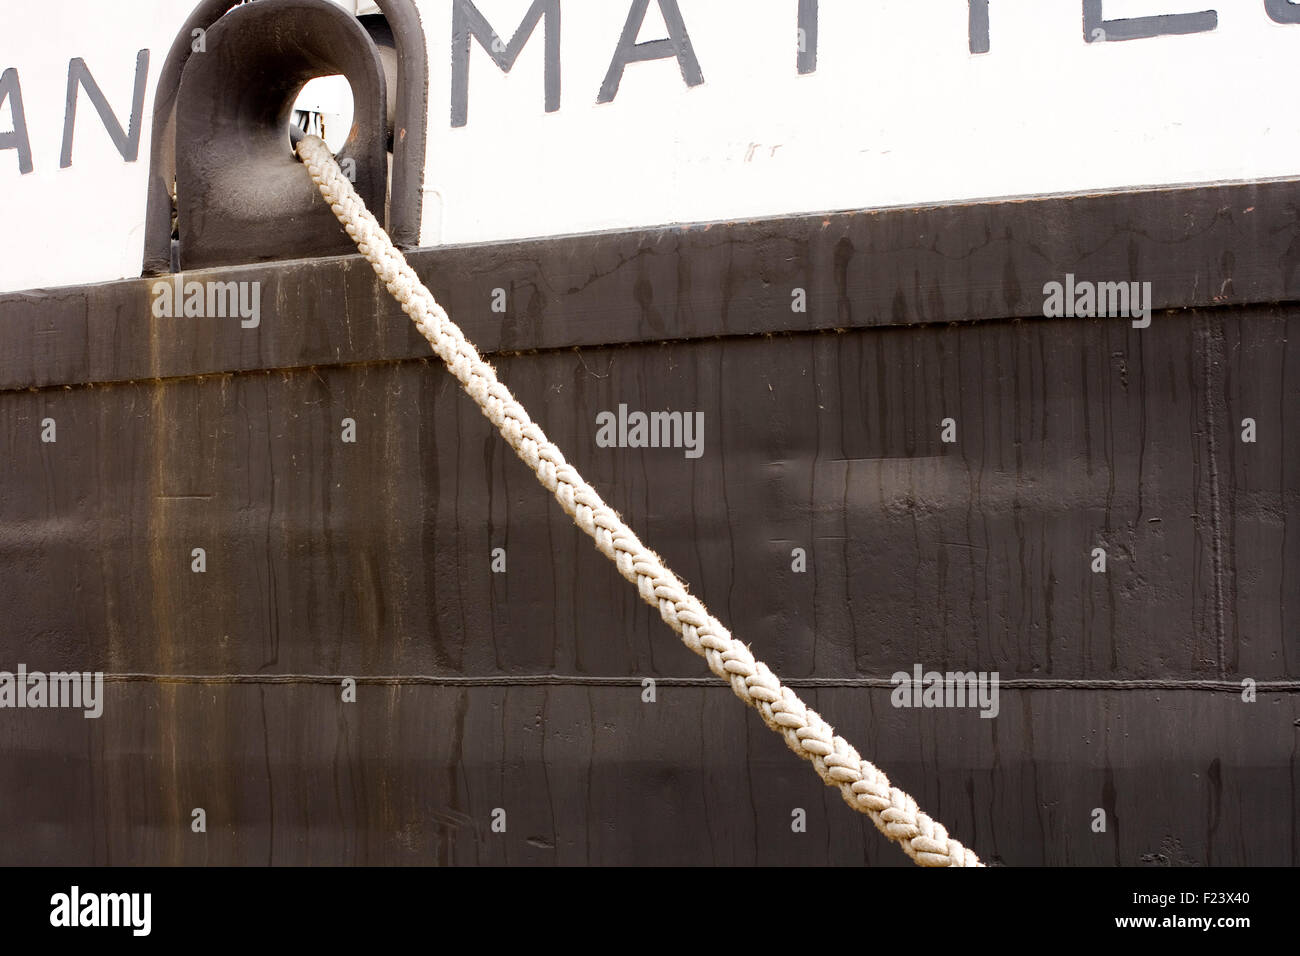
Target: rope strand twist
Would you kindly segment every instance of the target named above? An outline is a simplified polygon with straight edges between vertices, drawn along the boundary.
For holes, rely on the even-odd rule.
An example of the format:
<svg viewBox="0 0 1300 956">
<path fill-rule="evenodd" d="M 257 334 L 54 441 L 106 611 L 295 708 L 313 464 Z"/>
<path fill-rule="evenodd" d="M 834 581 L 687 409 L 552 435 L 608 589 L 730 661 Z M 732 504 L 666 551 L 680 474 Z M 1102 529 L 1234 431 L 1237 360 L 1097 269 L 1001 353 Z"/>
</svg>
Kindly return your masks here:
<svg viewBox="0 0 1300 956">
<path fill-rule="evenodd" d="M 879 831 L 898 844 L 913 861 L 922 866 L 982 866 L 976 854 L 951 837 L 942 825 L 921 811 L 914 799 L 891 783 L 883 772 L 865 759 L 729 632 L 578 474 L 477 352 L 393 244 L 342 173 L 327 145 L 317 136 L 305 136 L 296 151 L 329 206 L 359 250 L 441 360 L 537 478 L 640 595 L 707 665 L 740 699 L 755 709 L 768 727 L 782 736 L 791 750 L 810 763 L 826 785 L 837 788 L 850 807 L 869 816 Z"/>
</svg>

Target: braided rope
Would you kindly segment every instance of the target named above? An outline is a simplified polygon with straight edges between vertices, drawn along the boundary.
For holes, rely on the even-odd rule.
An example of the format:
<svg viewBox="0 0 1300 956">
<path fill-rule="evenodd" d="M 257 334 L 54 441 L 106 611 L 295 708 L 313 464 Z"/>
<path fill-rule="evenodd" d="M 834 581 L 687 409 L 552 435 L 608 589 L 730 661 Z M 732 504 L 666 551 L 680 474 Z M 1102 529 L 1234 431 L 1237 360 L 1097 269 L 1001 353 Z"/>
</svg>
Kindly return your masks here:
<svg viewBox="0 0 1300 956">
<path fill-rule="evenodd" d="M 864 813 L 917 864 L 924 866 L 982 866 L 976 855 L 950 836 L 944 827 L 921 811 L 911 796 L 890 784 L 885 774 L 858 753 L 729 632 L 649 549 L 567 462 L 443 310 L 359 198 L 321 138 L 306 135 L 296 148 L 323 197 L 361 252 L 442 361 L 538 479 L 626 579 L 636 585 L 643 600 L 655 608 L 692 651 L 704 657 L 712 673 L 729 683 L 738 697 L 757 710 L 767 727 L 782 735 L 791 750 L 810 762 L 826 785 L 838 788 L 850 807 Z"/>
</svg>

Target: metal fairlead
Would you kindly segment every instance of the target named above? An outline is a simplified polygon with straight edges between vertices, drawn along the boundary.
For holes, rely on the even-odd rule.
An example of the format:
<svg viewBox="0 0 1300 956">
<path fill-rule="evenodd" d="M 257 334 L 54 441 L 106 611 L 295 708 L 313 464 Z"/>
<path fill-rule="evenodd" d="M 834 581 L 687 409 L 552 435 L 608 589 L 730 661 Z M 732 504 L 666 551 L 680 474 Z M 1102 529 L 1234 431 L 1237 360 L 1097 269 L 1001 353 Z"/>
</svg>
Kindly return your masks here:
<svg viewBox="0 0 1300 956">
<path fill-rule="evenodd" d="M 355 18 L 328 0 L 255 0 L 237 6 L 230 0 L 203 0 L 178 33 L 159 79 L 155 105 L 143 272 L 147 275 L 186 269 L 347 253 L 353 251 L 314 189 L 304 180 L 290 143 L 292 108 L 299 90 L 312 78 L 340 74 L 351 84 L 354 102 L 353 125 L 338 157 L 370 209 L 392 212 L 382 218 L 408 248 L 418 244 L 426 126 L 427 64 L 422 28 L 411 0 L 379 0 L 385 17 Z"/>
</svg>

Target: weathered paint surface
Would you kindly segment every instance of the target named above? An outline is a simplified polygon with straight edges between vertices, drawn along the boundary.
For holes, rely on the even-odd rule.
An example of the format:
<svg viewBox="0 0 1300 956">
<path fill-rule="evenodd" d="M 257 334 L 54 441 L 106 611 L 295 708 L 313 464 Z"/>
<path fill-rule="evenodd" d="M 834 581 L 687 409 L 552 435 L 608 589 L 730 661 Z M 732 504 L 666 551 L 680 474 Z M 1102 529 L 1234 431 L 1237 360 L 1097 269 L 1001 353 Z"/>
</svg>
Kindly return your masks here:
<svg viewBox="0 0 1300 956">
<path fill-rule="evenodd" d="M 336 687 L 306 684 L 169 685 L 117 683 L 99 723 L 68 713 L 6 715 L 3 820 L 6 862 L 248 864 L 614 864 L 910 864 L 736 701 L 727 687 L 660 687 L 658 704 L 642 704 L 640 686 L 363 686 L 357 705 L 339 705 Z M 802 692 L 917 798 L 981 851 L 987 861 L 1009 864 L 1290 864 L 1295 861 L 1294 773 L 1287 727 L 1300 716 L 1295 694 L 1264 696 L 1253 711 L 1227 696 L 1184 691 L 1005 691 L 1003 715 L 988 722 L 954 711 L 891 709 L 887 689 L 819 688 Z M 1109 832 L 1094 835 L 1087 826 L 1094 806 L 1109 811 Z M 207 809 L 208 833 L 190 832 L 190 809 Z M 807 810 L 808 832 L 791 832 L 792 808 Z M 507 832 L 491 832 L 491 812 L 507 809 Z"/>
<path fill-rule="evenodd" d="M 725 622 L 850 740 L 987 859 L 1009 863 L 1300 863 L 1297 806 L 1300 447 L 1297 432 L 1300 227 L 1293 212 L 1298 182 L 859 214 L 423 252 L 413 262 L 569 458 Z M 148 279 L 0 299 L 0 666 L 107 672 L 103 718 L 67 711 L 0 711 L 0 861 L 258 863 L 907 862 L 740 706 L 593 550 L 433 359 L 365 267 L 351 257 L 221 271 L 263 283 L 263 321 L 152 318 Z M 1065 275 L 1152 281 L 1159 312 L 1146 330 L 1122 320 L 1040 319 L 1042 284 Z M 1001 714 L 891 708 L 888 677 L 913 667 L 1001 672 Z M 705 452 L 597 448 L 595 415 L 618 407 L 703 411 Z M 361 678 L 357 704 L 340 702 L 339 680 Z M 208 833 L 190 832 L 191 808 L 207 810 Z M 808 313 L 790 311 L 794 286 L 809 291 Z M 940 442 L 942 418 L 957 419 L 958 442 Z M 44 417 L 58 421 L 58 442 L 39 442 Z M 1261 682 L 1256 704 L 1240 700 L 1245 677 Z M 1088 567 L 1096 546 L 1110 555 L 1104 576 Z M 207 549 L 206 573 L 189 571 L 193 547 Z M 506 549 L 508 572 L 490 572 L 492 548 Z M 807 549 L 808 572 L 791 572 L 792 548 Z M 357 443 L 340 442 L 342 418 L 356 419 Z M 808 832 L 791 833 L 792 809 L 807 810 Z M 1256 419 L 1258 442 L 1241 442 L 1242 418 Z M 490 312 L 493 289 L 507 290 L 507 313 Z M 1088 828 L 1096 807 L 1108 811 L 1106 834 Z M 655 704 L 641 701 L 645 677 L 658 680 Z M 507 810 L 507 832 L 491 831 L 493 809 Z"/>
</svg>

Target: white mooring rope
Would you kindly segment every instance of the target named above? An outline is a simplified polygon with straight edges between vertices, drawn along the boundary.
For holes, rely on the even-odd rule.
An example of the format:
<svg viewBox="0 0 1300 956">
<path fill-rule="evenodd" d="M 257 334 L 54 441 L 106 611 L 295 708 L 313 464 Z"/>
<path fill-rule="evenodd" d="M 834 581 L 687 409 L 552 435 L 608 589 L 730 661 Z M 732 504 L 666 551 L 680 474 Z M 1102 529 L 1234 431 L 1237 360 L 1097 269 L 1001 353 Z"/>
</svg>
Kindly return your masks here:
<svg viewBox="0 0 1300 956">
<path fill-rule="evenodd" d="M 766 726 L 782 735 L 790 749 L 810 762 L 826 785 L 837 787 L 850 807 L 864 813 L 917 864 L 924 866 L 982 866 L 977 856 L 921 810 L 911 796 L 890 784 L 885 774 L 860 755 L 728 631 L 637 536 L 566 461 L 437 302 L 365 206 L 321 139 L 308 135 L 296 147 L 318 189 L 361 252 L 442 361 L 518 455 L 625 578 L 636 585 L 643 600 L 658 609 L 664 621 L 678 633 L 689 648 L 705 658 L 711 671 L 730 685 L 737 696 L 758 711 Z"/>
</svg>

